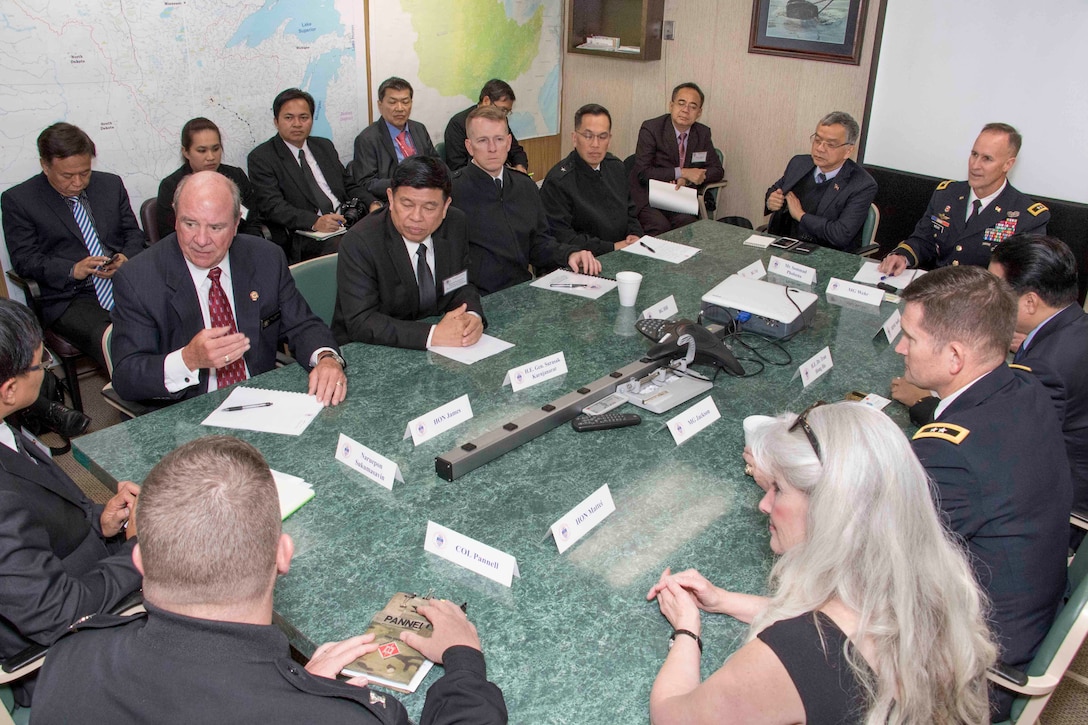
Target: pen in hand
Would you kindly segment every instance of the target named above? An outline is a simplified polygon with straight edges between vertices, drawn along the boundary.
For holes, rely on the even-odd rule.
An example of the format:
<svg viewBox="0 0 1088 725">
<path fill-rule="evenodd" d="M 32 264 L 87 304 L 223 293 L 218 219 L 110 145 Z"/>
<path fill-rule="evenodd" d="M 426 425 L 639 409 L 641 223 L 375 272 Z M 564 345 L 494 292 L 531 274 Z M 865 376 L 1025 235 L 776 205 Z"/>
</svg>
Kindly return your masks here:
<svg viewBox="0 0 1088 725">
<path fill-rule="evenodd" d="M 226 412 L 234 412 L 257 408 L 268 407 L 272 406 L 273 402 L 261 402 L 263 403 L 250 404 L 235 406 L 230 406 L 223 409 Z"/>
<path fill-rule="evenodd" d="M 643 241 L 639 241 L 640 246 L 644 247 L 645 248 L 652 253 L 656 254 L 656 252 L 653 248 L 648 245 Z"/>
</svg>

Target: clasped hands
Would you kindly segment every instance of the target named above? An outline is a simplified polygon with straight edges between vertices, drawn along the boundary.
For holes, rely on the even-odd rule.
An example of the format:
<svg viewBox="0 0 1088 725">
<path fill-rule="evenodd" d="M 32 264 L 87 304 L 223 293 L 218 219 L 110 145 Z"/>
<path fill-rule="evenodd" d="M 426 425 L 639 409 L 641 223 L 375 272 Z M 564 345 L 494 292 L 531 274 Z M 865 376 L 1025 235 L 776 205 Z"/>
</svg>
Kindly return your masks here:
<svg viewBox="0 0 1088 725">
<path fill-rule="evenodd" d="M 480 317 L 467 311 L 467 303 L 462 303 L 459 307 L 446 313 L 437 324 L 431 337 L 431 344 L 435 346 L 454 347 L 465 347 L 473 345 L 481 338 L 483 331 L 483 323 Z"/>
<path fill-rule="evenodd" d="M 701 611 L 722 613 L 726 592 L 714 585 L 695 569 L 690 569 L 674 574 L 667 567 L 657 582 L 646 595 L 648 601 L 657 600 L 661 612 L 675 629 L 685 629 L 699 635 L 701 630 Z"/>
</svg>

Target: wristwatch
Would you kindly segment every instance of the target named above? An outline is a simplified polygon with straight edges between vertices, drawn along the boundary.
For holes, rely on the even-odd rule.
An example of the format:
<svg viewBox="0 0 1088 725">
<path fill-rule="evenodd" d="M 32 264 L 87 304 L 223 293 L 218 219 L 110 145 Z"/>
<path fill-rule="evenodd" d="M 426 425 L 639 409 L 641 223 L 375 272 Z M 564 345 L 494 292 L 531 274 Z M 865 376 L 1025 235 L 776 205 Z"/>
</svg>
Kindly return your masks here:
<svg viewBox="0 0 1088 725">
<path fill-rule="evenodd" d="M 703 652 L 703 644 L 700 636 L 686 629 L 676 629 L 671 633 L 669 640 L 669 649 L 671 650 L 674 644 L 677 635 L 685 635 L 694 639 L 698 646 L 700 654 Z"/>
<path fill-rule="evenodd" d="M 317 362 L 319 362 L 323 359 L 330 357 L 334 359 L 343 369 L 346 369 L 346 362 L 342 356 L 333 350 L 325 350 L 318 355 Z"/>
</svg>

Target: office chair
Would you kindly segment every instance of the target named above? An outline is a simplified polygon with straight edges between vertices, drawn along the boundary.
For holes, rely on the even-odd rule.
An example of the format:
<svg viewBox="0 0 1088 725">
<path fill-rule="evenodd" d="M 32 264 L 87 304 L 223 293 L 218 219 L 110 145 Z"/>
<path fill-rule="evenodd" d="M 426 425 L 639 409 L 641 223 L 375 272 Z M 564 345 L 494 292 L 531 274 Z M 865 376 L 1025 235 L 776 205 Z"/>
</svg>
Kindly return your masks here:
<svg viewBox="0 0 1088 725">
<path fill-rule="evenodd" d="M 337 282 L 336 275 L 338 254 L 331 254 L 291 265 L 290 270 L 296 286 L 311 309 L 327 325 L 331 325 L 337 294 Z"/>
<path fill-rule="evenodd" d="M 142 202 L 139 212 L 141 223 L 143 227 L 145 239 L 148 245 L 154 244 L 159 241 L 160 237 L 157 223 L 157 198 L 148 198 Z"/>
<path fill-rule="evenodd" d="M 724 177 L 721 181 L 708 183 L 698 188 L 699 216 L 700 219 L 714 219 L 717 208 L 718 189 L 723 188 L 728 185 L 728 181 Z M 723 161 L 724 157 L 721 149 L 715 148 L 714 150 L 718 157 L 719 161 Z M 712 210 L 708 210 L 706 197 L 710 195 Z"/>
<path fill-rule="evenodd" d="M 102 389 L 101 394 L 108 404 L 119 412 L 125 421 L 145 414 L 158 408 L 127 400 L 121 398 L 112 386 L 112 382 L 108 382 Z M 110 345 L 113 332 L 113 323 L 104 330 L 102 341 L 102 349 L 107 365 L 108 376 L 111 380 L 114 367 Z"/>
</svg>

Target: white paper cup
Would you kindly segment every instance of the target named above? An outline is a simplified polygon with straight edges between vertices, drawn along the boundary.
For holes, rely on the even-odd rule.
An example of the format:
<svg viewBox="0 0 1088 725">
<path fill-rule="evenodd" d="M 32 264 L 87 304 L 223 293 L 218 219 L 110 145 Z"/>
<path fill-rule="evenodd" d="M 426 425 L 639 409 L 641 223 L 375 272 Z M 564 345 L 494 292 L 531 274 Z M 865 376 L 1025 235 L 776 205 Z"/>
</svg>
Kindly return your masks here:
<svg viewBox="0 0 1088 725">
<path fill-rule="evenodd" d="M 746 417 L 743 421 L 743 425 L 745 444 L 746 447 L 751 446 L 753 435 L 759 429 L 775 420 L 773 416 L 759 415 L 753 415 Z"/>
<path fill-rule="evenodd" d="M 616 274 L 616 280 L 618 284 L 618 292 L 621 306 L 626 307 L 632 307 L 635 305 L 638 293 L 643 276 L 639 273 L 630 271 L 622 271 Z"/>
</svg>

